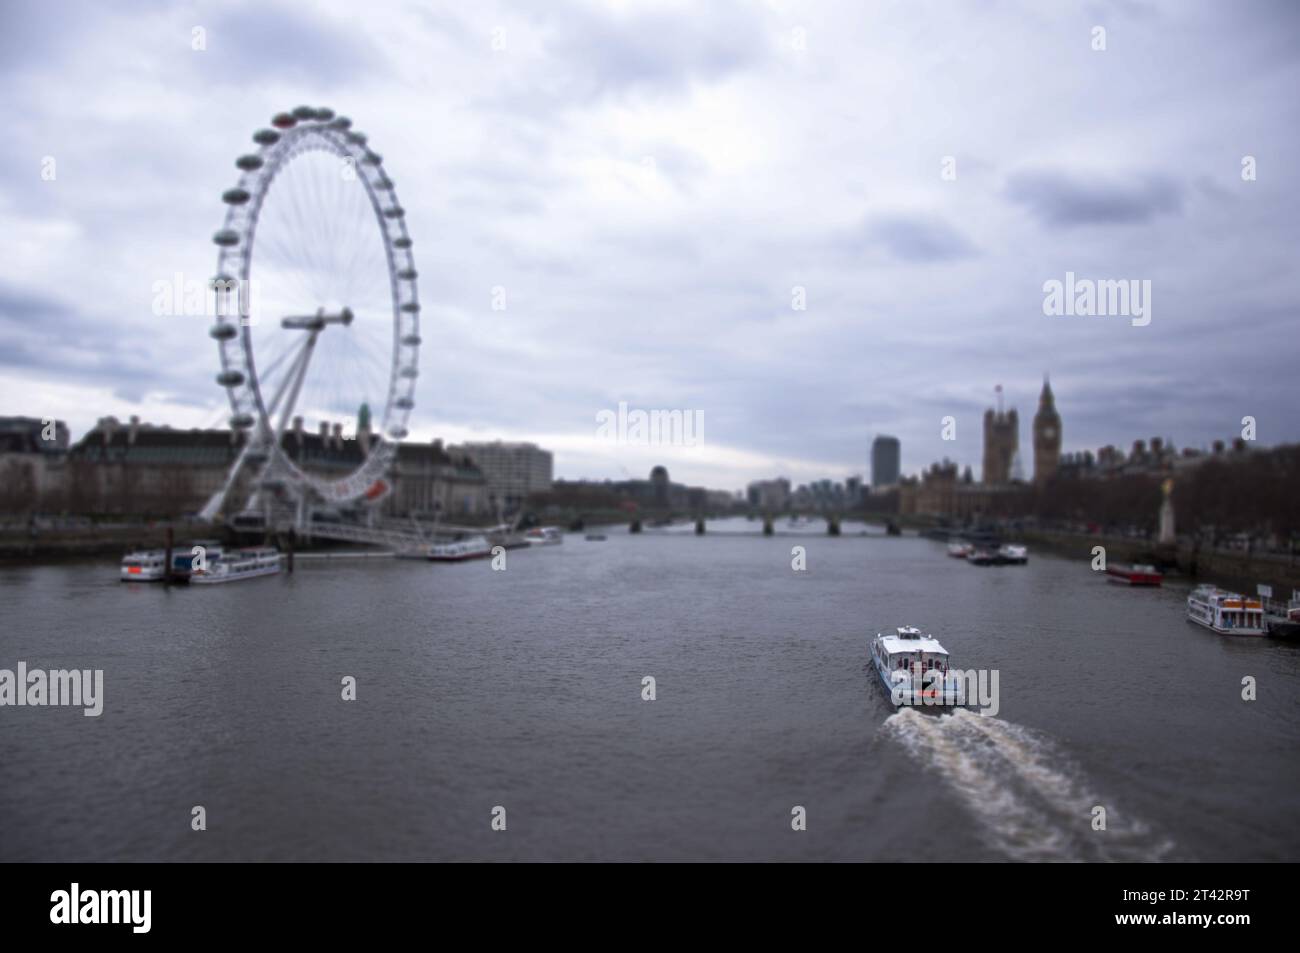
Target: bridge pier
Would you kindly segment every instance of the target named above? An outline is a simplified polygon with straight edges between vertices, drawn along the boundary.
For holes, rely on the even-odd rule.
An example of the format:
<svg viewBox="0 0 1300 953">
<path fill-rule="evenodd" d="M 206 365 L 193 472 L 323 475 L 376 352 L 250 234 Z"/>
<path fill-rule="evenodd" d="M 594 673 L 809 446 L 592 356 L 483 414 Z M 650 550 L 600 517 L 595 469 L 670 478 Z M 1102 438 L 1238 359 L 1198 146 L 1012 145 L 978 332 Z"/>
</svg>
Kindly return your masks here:
<svg viewBox="0 0 1300 953">
<path fill-rule="evenodd" d="M 839 536 L 841 533 L 841 529 L 840 518 L 837 516 L 827 517 L 827 534 L 831 536 Z"/>
<path fill-rule="evenodd" d="M 640 519 L 634 519 L 629 525 L 629 533 L 638 534 L 642 532 L 642 524 Z"/>
<path fill-rule="evenodd" d="M 695 535 L 705 535 L 706 530 L 705 525 L 705 520 L 702 517 L 695 522 Z"/>
<path fill-rule="evenodd" d="M 774 534 L 773 519 L 771 516 L 765 516 L 763 522 L 763 535 L 770 536 Z"/>
</svg>

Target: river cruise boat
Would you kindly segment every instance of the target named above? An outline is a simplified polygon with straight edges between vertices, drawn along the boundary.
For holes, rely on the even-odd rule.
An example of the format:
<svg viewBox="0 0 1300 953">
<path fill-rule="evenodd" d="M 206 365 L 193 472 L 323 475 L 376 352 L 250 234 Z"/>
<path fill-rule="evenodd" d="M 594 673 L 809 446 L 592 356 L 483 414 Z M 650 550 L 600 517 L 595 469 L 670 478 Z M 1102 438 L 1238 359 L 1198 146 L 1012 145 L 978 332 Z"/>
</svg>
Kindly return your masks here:
<svg viewBox="0 0 1300 953">
<path fill-rule="evenodd" d="M 947 548 L 947 555 L 953 558 L 962 559 L 967 558 L 973 549 L 973 546 L 968 542 L 960 540 L 949 541 Z"/>
<path fill-rule="evenodd" d="M 166 577 L 166 550 L 148 550 L 129 553 L 122 558 L 120 568 L 120 580 L 127 582 L 141 582 L 164 581 Z"/>
<path fill-rule="evenodd" d="M 448 542 L 436 543 L 429 547 L 427 557 L 431 562 L 458 562 L 491 556 L 492 546 L 486 537 L 481 535 L 473 535 Z"/>
<path fill-rule="evenodd" d="M 1109 582 L 1138 587 L 1161 587 L 1163 575 L 1155 566 L 1147 564 L 1110 564 L 1105 571 Z"/>
<path fill-rule="evenodd" d="M 278 574 L 281 570 L 281 553 L 274 547 L 255 547 L 239 549 L 221 550 L 214 556 L 210 551 L 205 553 L 206 568 L 193 568 L 189 574 L 189 583 L 194 584 L 214 584 L 232 582 L 263 576 Z"/>
<path fill-rule="evenodd" d="M 1028 550 L 1024 545 L 1007 543 L 1000 546 L 996 552 L 997 562 L 1003 565 L 1022 565 L 1028 562 Z"/>
<path fill-rule="evenodd" d="M 1258 599 L 1219 589 L 1213 586 L 1205 585 L 1196 588 L 1187 598 L 1187 616 L 1189 620 L 1221 634 L 1258 636 L 1267 634 L 1264 619 L 1262 602 Z"/>
<path fill-rule="evenodd" d="M 173 549 L 171 572 L 171 580 L 177 582 L 186 582 L 200 566 L 211 566 L 221 559 L 225 548 L 219 540 L 204 539 L 177 546 Z"/>
<path fill-rule="evenodd" d="M 950 707 L 963 705 L 961 684 L 956 674 L 949 671 L 949 654 L 936 639 L 915 627 L 903 626 L 896 629 L 894 634 L 878 634 L 871 644 L 872 663 L 892 703 L 897 706 Z"/>
<path fill-rule="evenodd" d="M 996 550 L 982 547 L 973 547 L 966 557 L 968 563 L 972 565 L 983 566 L 990 566 L 998 564 L 998 556 Z"/>
<path fill-rule="evenodd" d="M 525 532 L 525 538 L 530 545 L 555 545 L 563 543 L 563 533 L 558 527 L 535 527 Z"/>
</svg>

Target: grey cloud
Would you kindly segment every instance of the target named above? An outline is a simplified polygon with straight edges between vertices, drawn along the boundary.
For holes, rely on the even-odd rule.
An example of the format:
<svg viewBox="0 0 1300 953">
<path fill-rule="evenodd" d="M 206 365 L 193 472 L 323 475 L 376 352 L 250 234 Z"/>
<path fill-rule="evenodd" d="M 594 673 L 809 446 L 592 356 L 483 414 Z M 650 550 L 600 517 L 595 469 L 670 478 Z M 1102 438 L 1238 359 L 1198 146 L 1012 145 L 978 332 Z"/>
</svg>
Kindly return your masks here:
<svg viewBox="0 0 1300 953">
<path fill-rule="evenodd" d="M 206 30 L 206 51 L 188 59 L 209 80 L 245 85 L 270 79 L 300 82 L 319 89 L 354 86 L 362 79 L 369 79 L 382 60 L 363 32 L 317 12 L 302 10 L 286 4 L 260 2 L 214 7 L 210 15 L 199 15 L 197 20 Z M 355 12 L 365 15 L 364 8 Z"/>
<path fill-rule="evenodd" d="M 1066 450 L 1163 434 L 1184 445 L 1223 435 L 1224 420 L 1255 414 L 1269 440 L 1296 439 L 1293 324 L 1300 284 L 1288 262 L 1300 238 L 1296 198 L 1279 172 L 1296 149 L 1300 115 L 1290 93 L 1296 17 L 1285 5 L 1152 2 L 1150 18 L 1108 5 L 1112 49 L 1099 61 L 1076 12 L 1045 10 L 1032 25 L 1004 4 L 881 12 L 850 1 L 786 10 L 755 4 L 681 4 L 655 10 L 564 3 L 427 5 L 272 0 L 274 6 L 0 3 L 0 69 L 12 143 L 0 160 L 0 212 L 16 224 L 0 281 L 0 377 L 18 369 L 46 395 L 89 380 L 123 412 L 144 392 L 157 422 L 177 422 L 186 404 L 223 409 L 206 328 L 149 321 L 149 284 L 179 271 L 208 275 L 220 200 L 252 130 L 301 98 L 348 112 L 388 156 L 415 240 L 426 340 L 414 428 L 424 436 L 461 426 L 504 435 L 590 434 L 594 411 L 621 399 L 706 410 L 710 440 L 770 459 L 836 461 L 861 473 L 873 431 L 897 434 L 909 472 L 946 454 L 979 468 L 978 418 L 1000 380 L 1025 419 L 1049 370 L 1065 420 Z M 1086 274 L 1150 275 L 1159 281 L 1153 325 L 1041 315 L 1041 283 L 1069 268 Z M 618 476 L 618 455 L 592 468 L 556 455 L 562 476 Z M 963 156 L 959 183 L 940 183 L 933 160 L 949 150 Z M 643 190 L 642 156 L 653 156 L 666 189 Z M 781 39 L 793 26 L 807 26 L 811 46 L 797 55 Z M 1260 156 L 1260 181 L 1237 180 L 1237 157 Z M 208 28 L 208 50 L 189 53 L 190 19 Z M 37 163 L 47 153 L 59 160 L 58 182 L 40 183 Z M 940 416 L 961 418 L 957 444 L 939 439 Z M 791 311 L 790 286 L 807 286 L 809 310 Z M 508 287 L 510 310 L 491 311 L 489 290 Z M 507 51 L 491 52 L 491 29 L 508 26 Z M 993 171 L 1009 161 L 1027 163 L 1007 181 Z M 1056 166 L 1064 144 L 1084 167 Z M 1081 140 L 1080 129 L 1100 120 L 1105 134 Z M 1078 99 L 1080 68 L 1090 69 L 1086 101 Z M 88 408 L 72 428 L 89 426 L 100 408 Z M 984 46 L 969 58 L 973 29 Z"/>
<path fill-rule="evenodd" d="M 149 338 L 125 333 L 122 327 L 107 321 L 96 321 L 81 313 L 79 309 L 52 298 L 0 285 L 0 366 L 49 372 L 52 376 L 79 381 L 94 381 L 129 389 L 133 393 L 151 392 L 166 382 L 179 391 L 187 387 L 187 379 L 174 360 L 160 363 L 158 354 L 152 353 Z"/>
<path fill-rule="evenodd" d="M 619 11 L 583 5 L 566 6 L 562 22 L 550 16 L 556 9 L 548 4 L 547 22 L 555 28 L 548 49 L 554 59 L 571 65 L 575 92 L 588 94 L 644 88 L 676 90 L 695 79 L 714 80 L 760 61 L 767 53 L 767 43 L 748 7 L 731 4 L 711 4 L 694 7 L 690 16 L 654 9 Z"/>
<path fill-rule="evenodd" d="M 918 263 L 945 261 L 969 257 L 978 253 L 976 247 L 958 231 L 940 219 L 924 215 L 906 215 L 897 214 L 875 217 L 866 222 L 865 233 L 868 242 L 880 244 L 894 257 L 903 261 Z"/>
<path fill-rule="evenodd" d="M 1087 225 L 1126 225 L 1147 223 L 1161 215 L 1175 215 L 1182 212 L 1184 200 L 1184 188 L 1180 183 L 1160 173 L 1144 173 L 1125 178 L 1103 175 L 1094 177 L 1054 170 L 1028 170 L 1011 174 L 1004 192 L 1009 201 L 1024 206 L 1041 224 L 1063 227 Z"/>
<path fill-rule="evenodd" d="M 545 66 L 528 77 L 527 83 L 507 85 L 478 98 L 481 105 L 533 120 L 614 97 L 683 95 L 695 83 L 717 82 L 744 70 L 760 66 L 771 56 L 771 43 L 756 7 L 720 2 L 693 6 L 685 12 L 643 8 L 614 9 L 583 3 L 548 3 L 522 9 L 541 32 Z"/>
</svg>

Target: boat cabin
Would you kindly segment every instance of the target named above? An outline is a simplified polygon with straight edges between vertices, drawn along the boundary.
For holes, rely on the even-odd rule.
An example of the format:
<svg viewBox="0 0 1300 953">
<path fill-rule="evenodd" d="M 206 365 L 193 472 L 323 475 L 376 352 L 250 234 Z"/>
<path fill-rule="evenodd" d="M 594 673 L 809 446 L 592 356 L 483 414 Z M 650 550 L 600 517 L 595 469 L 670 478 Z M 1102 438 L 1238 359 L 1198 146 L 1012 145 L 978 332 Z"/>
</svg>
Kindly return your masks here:
<svg viewBox="0 0 1300 953">
<path fill-rule="evenodd" d="M 913 626 L 897 627 L 895 635 L 881 637 L 875 642 L 879 665 L 888 672 L 901 671 L 917 674 L 936 669 L 946 674 L 948 669 L 948 653 L 937 640 Z"/>
<path fill-rule="evenodd" d="M 1208 586 L 1202 586 L 1194 590 L 1188 601 L 1188 611 L 1194 620 L 1220 632 L 1231 632 L 1235 630 L 1262 631 L 1265 625 L 1262 600 Z"/>
</svg>

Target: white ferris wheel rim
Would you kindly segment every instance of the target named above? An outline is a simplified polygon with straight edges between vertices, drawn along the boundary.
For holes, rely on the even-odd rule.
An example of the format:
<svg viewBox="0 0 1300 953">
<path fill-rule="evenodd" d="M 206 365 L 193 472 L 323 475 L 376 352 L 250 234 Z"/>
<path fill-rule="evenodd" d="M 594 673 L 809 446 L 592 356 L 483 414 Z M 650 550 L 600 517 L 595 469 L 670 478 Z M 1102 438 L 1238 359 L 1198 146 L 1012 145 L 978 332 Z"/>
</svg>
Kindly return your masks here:
<svg viewBox="0 0 1300 953">
<path fill-rule="evenodd" d="M 393 183 L 382 168 L 382 157 L 371 149 L 364 134 L 351 129 L 351 121 L 326 109 L 303 107 L 274 116 L 271 128 L 258 130 L 253 137 L 260 149 L 235 160 L 241 174 L 238 184 L 221 196 L 228 207 L 223 228 L 212 237 L 220 252 L 212 287 L 217 299 L 217 320 L 210 332 L 217 343 L 221 361 L 217 382 L 226 389 L 232 410 L 230 422 L 233 429 L 256 432 L 249 439 L 263 438 L 267 451 L 291 479 L 314 490 L 325 502 L 344 503 L 361 499 L 374 491 L 396 452 L 395 442 L 406 437 L 418 371 L 420 309 L 411 241 Z M 229 292 L 249 288 L 260 210 L 277 175 L 298 157 L 312 151 L 327 151 L 345 161 L 365 190 L 376 219 L 384 245 L 392 307 L 392 351 L 387 392 L 380 429 L 359 466 L 343 478 L 326 478 L 306 472 L 285 453 L 257 372 L 250 325 L 238 309 L 229 315 Z"/>
</svg>

